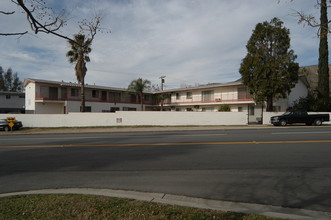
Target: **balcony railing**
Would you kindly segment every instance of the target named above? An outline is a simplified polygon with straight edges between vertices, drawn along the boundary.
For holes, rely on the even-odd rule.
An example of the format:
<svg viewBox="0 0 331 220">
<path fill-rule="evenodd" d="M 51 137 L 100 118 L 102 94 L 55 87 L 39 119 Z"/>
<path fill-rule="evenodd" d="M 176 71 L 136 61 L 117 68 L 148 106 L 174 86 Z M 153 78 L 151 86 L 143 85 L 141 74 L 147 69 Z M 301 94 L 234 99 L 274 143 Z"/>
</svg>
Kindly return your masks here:
<svg viewBox="0 0 331 220">
<path fill-rule="evenodd" d="M 104 98 L 106 97 L 94 98 L 86 97 L 85 100 L 87 102 L 95 102 L 114 103 L 118 103 L 137 104 L 141 104 L 139 100 L 135 100 L 130 98 L 131 97 L 121 97 L 120 99 L 116 98 Z M 78 96 L 74 96 L 69 97 L 65 94 L 66 95 L 61 95 L 61 97 L 58 97 L 54 95 L 49 96 L 48 94 L 36 93 L 36 97 L 35 98 L 36 100 L 45 102 L 50 101 L 54 102 L 55 101 L 62 101 L 60 102 L 67 101 L 80 101 L 82 97 Z M 157 105 L 157 102 L 154 100 L 144 100 L 143 104 L 146 105 Z"/>
<path fill-rule="evenodd" d="M 203 100 L 205 101 L 199 100 L 175 100 L 162 103 L 167 105 L 174 104 L 190 104 L 207 103 L 226 103 L 231 102 L 229 103 L 240 102 L 248 102 L 255 101 L 251 98 L 237 99 L 224 99 L 216 98 L 212 100 Z"/>
</svg>

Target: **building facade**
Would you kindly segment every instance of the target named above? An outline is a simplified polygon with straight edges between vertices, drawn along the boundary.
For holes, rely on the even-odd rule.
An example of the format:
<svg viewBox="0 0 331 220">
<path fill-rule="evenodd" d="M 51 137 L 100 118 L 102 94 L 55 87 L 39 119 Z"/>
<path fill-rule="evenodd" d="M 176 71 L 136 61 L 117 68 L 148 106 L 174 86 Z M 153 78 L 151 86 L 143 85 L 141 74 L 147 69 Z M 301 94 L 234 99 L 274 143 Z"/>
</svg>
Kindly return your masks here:
<svg viewBox="0 0 331 220">
<path fill-rule="evenodd" d="M 25 100 L 26 113 L 39 114 L 66 114 L 70 112 L 80 112 L 81 100 L 80 85 L 76 83 L 52 81 L 36 79 L 25 79 L 24 84 L 26 97 Z M 139 98 L 137 96 L 134 92 L 123 89 L 92 85 L 85 85 L 85 103 L 87 112 L 104 112 L 127 111 L 138 111 L 142 110 Z M 144 93 L 144 109 L 149 109 L 156 104 L 152 93 Z"/>
<path fill-rule="evenodd" d="M 170 111 L 183 111 L 212 112 L 219 111 L 220 106 L 225 104 L 229 106 L 231 112 L 247 112 L 249 123 L 261 122 L 263 109 L 263 105 L 255 103 L 252 97 L 249 93 L 246 86 L 242 83 L 241 79 L 233 82 L 222 84 L 211 84 L 195 87 L 183 88 L 158 92 L 155 94 L 163 97 L 158 105 L 161 105 L 163 110 Z M 301 97 L 306 97 L 308 93 L 307 84 L 305 77 L 300 77 L 300 78 L 296 85 L 286 99 L 279 99 L 274 102 L 274 111 L 280 112 L 285 111 L 290 107 Z"/>
<path fill-rule="evenodd" d="M 16 92 L 0 91 L 0 113 L 24 113 L 25 111 L 25 96 L 23 92 Z"/>
<path fill-rule="evenodd" d="M 255 103 L 248 91 L 246 86 L 240 80 L 222 84 L 211 84 L 192 87 L 145 93 L 144 96 L 144 110 L 153 111 L 159 111 L 208 112 L 215 112 L 219 110 L 220 106 L 225 104 L 229 106 L 232 112 L 247 112 L 247 115 L 249 123 L 257 123 L 261 122 L 264 109 L 263 105 Z M 80 89 L 80 85 L 76 83 L 61 82 L 35 79 L 26 79 L 24 82 L 26 96 L 25 103 L 26 113 L 45 114 L 43 113 L 56 114 L 66 114 L 70 112 L 80 112 L 81 100 Z M 85 89 L 86 107 L 88 112 L 140 111 L 142 110 L 139 98 L 133 91 L 129 91 L 125 89 L 92 85 L 86 85 Z M 290 107 L 301 97 L 306 97 L 308 93 L 308 85 L 304 77 L 300 77 L 298 82 L 286 99 L 280 99 L 274 102 L 274 111 L 282 112 Z"/>
</svg>

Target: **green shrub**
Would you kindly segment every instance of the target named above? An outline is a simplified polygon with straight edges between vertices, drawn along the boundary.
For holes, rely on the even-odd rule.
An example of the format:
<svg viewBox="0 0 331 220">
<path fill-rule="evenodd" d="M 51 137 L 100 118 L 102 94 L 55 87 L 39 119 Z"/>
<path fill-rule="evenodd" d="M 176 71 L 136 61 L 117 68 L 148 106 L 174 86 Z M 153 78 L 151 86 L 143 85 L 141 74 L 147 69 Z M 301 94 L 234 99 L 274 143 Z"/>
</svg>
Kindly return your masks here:
<svg viewBox="0 0 331 220">
<path fill-rule="evenodd" d="M 311 95 L 313 94 L 308 94 L 308 96 L 304 98 L 301 98 L 297 101 L 295 103 L 293 107 L 295 109 L 304 109 L 308 111 L 317 112 L 326 112 L 331 111 L 331 98 L 328 99 L 330 100 L 326 100 L 326 101 L 321 98 L 317 96 Z"/>
<path fill-rule="evenodd" d="M 224 104 L 220 105 L 220 106 L 218 110 L 220 112 L 230 112 L 231 110 L 230 106 L 227 104 Z"/>
</svg>

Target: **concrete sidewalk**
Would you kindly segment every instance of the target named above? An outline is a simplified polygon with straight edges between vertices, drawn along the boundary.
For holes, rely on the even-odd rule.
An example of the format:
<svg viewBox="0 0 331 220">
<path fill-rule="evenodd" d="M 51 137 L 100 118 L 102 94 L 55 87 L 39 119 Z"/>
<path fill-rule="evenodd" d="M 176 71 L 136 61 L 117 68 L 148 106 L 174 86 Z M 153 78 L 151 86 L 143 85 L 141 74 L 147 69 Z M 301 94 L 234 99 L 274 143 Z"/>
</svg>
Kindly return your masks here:
<svg viewBox="0 0 331 220">
<path fill-rule="evenodd" d="M 279 218 L 298 220 L 331 220 L 331 213 L 322 212 L 302 209 L 295 209 L 266 205 L 221 201 L 198 198 L 160 193 L 155 193 L 119 190 L 103 189 L 79 188 L 68 188 L 66 189 L 49 189 L 20 192 L 0 194 L 0 197 L 5 197 L 18 195 L 41 194 L 74 194 L 95 195 L 112 197 L 133 199 L 137 200 L 160 203 L 190 207 L 208 209 L 245 213 L 250 213 Z"/>
<path fill-rule="evenodd" d="M 65 128 L 67 127 L 59 128 L 24 128 L 20 130 L 11 132 L 12 131 L 6 132 L 0 132 L 0 135 L 7 134 L 41 134 L 62 133 L 100 133 L 105 132 L 103 133 L 112 132 L 145 132 L 168 131 L 183 131 L 206 130 L 222 130 L 245 129 L 258 129 L 275 128 L 274 126 L 268 125 L 247 125 L 245 126 L 128 126 L 106 127 L 81 127 Z"/>
</svg>

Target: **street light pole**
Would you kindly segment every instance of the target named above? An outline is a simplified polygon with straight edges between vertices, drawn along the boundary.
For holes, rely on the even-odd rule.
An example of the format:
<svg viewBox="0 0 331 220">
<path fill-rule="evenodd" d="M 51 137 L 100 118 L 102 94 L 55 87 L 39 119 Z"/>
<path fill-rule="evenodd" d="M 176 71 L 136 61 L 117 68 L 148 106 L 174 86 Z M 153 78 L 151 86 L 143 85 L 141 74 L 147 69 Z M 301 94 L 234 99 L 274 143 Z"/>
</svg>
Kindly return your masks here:
<svg viewBox="0 0 331 220">
<path fill-rule="evenodd" d="M 161 81 L 161 91 L 163 91 L 163 84 L 165 83 L 165 79 L 163 79 L 167 76 L 162 76 L 160 77 Z"/>
</svg>

